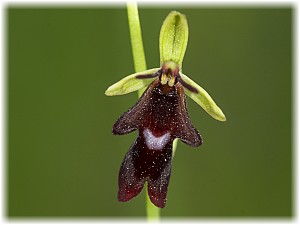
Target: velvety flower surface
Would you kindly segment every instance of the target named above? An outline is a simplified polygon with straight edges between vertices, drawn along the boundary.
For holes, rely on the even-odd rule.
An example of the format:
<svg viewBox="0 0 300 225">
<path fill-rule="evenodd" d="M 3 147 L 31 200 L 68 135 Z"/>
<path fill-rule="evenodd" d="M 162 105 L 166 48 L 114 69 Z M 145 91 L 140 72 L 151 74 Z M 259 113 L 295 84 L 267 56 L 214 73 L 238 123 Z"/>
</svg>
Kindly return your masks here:
<svg viewBox="0 0 300 225">
<path fill-rule="evenodd" d="M 166 84 L 162 84 L 160 79 L 155 79 L 150 85 L 136 104 L 119 118 L 113 127 L 113 134 L 126 134 L 134 130 L 138 129 L 139 135 L 127 153 L 123 161 L 119 174 L 119 186 L 118 199 L 121 201 L 127 201 L 139 194 L 144 186 L 145 181 L 148 181 L 148 193 L 151 200 L 155 205 L 161 208 L 165 206 L 168 187 L 171 172 L 172 150 L 172 144 L 175 137 L 180 139 L 185 143 L 195 147 L 200 145 L 202 141 L 198 132 L 192 125 L 187 112 L 184 90 L 179 82 L 172 86 Z"/>
</svg>

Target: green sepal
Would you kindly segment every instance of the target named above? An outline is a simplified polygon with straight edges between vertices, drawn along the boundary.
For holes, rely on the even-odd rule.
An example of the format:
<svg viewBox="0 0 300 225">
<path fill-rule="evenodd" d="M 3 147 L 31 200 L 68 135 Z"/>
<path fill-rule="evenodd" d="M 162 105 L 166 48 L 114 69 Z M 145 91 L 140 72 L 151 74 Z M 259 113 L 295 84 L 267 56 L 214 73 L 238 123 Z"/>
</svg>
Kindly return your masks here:
<svg viewBox="0 0 300 225">
<path fill-rule="evenodd" d="M 156 78 L 140 79 L 136 78 L 136 76 L 141 75 L 147 75 L 156 73 L 161 68 L 155 68 L 132 74 L 127 76 L 116 83 L 112 85 L 105 91 L 105 95 L 109 96 L 122 95 L 130 93 L 138 90 L 149 85 Z"/>
<path fill-rule="evenodd" d="M 185 88 L 185 93 L 198 104 L 211 116 L 217 120 L 222 121 L 226 121 L 226 118 L 223 112 L 222 111 L 213 100 L 209 94 L 201 87 L 195 82 L 185 75 L 181 73 L 180 74 L 181 78 L 188 84 L 197 89 L 198 93 L 192 92 Z"/>
<path fill-rule="evenodd" d="M 182 14 L 176 11 L 172 11 L 167 17 L 164 22 L 161 28 L 159 40 L 160 57 L 160 61 L 161 65 L 168 61 L 172 61 L 178 64 L 180 69 L 182 68 L 182 64 L 187 45 L 188 39 L 188 26 L 187 21 L 185 15 Z"/>
</svg>

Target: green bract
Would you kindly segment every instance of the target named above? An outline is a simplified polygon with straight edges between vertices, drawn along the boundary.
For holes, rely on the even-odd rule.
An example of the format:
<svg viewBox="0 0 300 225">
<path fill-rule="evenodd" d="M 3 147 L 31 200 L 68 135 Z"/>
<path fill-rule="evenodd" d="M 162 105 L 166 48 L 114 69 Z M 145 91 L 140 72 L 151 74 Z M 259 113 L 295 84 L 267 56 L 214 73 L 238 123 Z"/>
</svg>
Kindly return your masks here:
<svg viewBox="0 0 300 225">
<path fill-rule="evenodd" d="M 185 93 L 205 110 L 210 115 L 217 120 L 225 122 L 226 118 L 222 111 L 216 104 L 208 93 L 201 87 L 187 76 L 183 74 L 179 71 L 177 75 L 176 66 L 180 71 L 182 68 L 182 62 L 186 50 L 188 38 L 188 27 L 186 17 L 182 14 L 173 10 L 165 20 L 162 26 L 160 33 L 159 43 L 161 68 L 155 68 L 140 72 L 127 76 L 108 88 L 105 93 L 107 96 L 122 95 L 141 89 L 147 86 L 155 79 L 164 79 L 162 83 L 167 82 L 172 86 L 175 82 L 171 78 L 176 76 L 182 80 L 188 85 L 193 87 L 188 89 L 184 85 Z M 163 71 L 167 68 L 173 73 L 171 77 L 167 77 L 168 74 L 164 74 L 163 78 L 155 76 L 159 71 Z M 139 78 L 144 77 L 144 80 Z"/>
</svg>

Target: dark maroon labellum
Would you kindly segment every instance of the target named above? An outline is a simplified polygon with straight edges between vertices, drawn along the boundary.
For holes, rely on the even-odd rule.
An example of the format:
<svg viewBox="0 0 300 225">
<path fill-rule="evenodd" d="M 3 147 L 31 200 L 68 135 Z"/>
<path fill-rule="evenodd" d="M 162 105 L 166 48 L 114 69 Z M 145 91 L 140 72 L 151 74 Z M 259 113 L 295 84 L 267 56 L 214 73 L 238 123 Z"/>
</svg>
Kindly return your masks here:
<svg viewBox="0 0 300 225">
<path fill-rule="evenodd" d="M 161 84 L 160 79 L 155 79 L 149 86 L 137 103 L 117 120 L 113 127 L 113 134 L 118 135 L 126 134 L 137 129 L 139 131 L 139 135 L 127 153 L 122 163 L 119 174 L 119 185 L 118 200 L 124 202 L 128 201 L 140 193 L 146 181 L 148 182 L 148 194 L 153 204 L 162 209 L 166 203 L 166 198 L 171 171 L 172 153 L 172 144 L 174 139 L 178 138 L 185 143 L 194 147 L 201 145 L 202 141 L 198 132 L 192 125 L 187 112 L 185 96 L 183 88 L 180 82 L 176 82 L 176 84 L 172 86 Z"/>
</svg>

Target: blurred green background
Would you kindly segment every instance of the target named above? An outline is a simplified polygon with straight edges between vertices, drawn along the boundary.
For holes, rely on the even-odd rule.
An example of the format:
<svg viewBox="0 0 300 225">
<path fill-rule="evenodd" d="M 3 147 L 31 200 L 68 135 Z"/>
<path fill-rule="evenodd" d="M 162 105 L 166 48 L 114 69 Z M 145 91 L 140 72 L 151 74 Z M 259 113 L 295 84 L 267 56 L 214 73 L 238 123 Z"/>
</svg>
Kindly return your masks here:
<svg viewBox="0 0 300 225">
<path fill-rule="evenodd" d="M 145 189 L 138 197 L 127 203 L 118 203 L 117 198 L 117 180 L 119 168 L 125 154 L 136 137 L 136 132 L 123 136 L 113 136 L 110 129 L 117 118 L 137 101 L 137 93 L 116 97 L 105 97 L 104 92 L 108 86 L 134 71 L 125 5 L 116 6 L 54 7 L 21 7 L 9 4 L 6 9 L 7 40 L 7 117 L 8 121 L 7 162 L 7 216 L 12 217 L 145 217 Z M 183 65 L 183 71 L 208 91 L 227 116 L 227 122 L 219 122 L 213 119 L 191 100 L 187 101 L 191 120 L 203 137 L 204 145 L 194 149 L 180 142 L 174 160 L 166 207 L 161 212 L 163 217 L 287 217 L 293 216 L 292 113 L 293 7 L 271 7 L 267 8 L 205 7 L 194 5 L 189 7 L 140 7 L 140 14 L 146 58 L 148 68 L 159 67 L 158 41 L 160 28 L 164 19 L 171 10 L 177 10 L 187 15 L 190 31 L 189 42 Z"/>
</svg>

